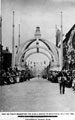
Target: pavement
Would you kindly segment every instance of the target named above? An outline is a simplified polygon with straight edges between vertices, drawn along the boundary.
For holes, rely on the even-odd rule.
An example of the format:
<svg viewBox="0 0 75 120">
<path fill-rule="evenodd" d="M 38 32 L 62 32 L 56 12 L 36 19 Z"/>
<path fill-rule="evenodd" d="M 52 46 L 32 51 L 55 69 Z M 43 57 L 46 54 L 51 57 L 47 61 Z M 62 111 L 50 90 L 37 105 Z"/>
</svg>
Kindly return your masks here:
<svg viewBox="0 0 75 120">
<path fill-rule="evenodd" d="M 75 112 L 75 94 L 73 90 L 71 89 L 73 88 L 66 88 L 65 90 L 65 94 L 62 94 L 61 96 L 59 89 L 59 84 L 57 83 L 52 83 L 46 80 L 47 79 L 38 78 L 34 78 L 29 81 L 24 82 L 20 83 L 12 84 L 10 85 L 0 86 L 0 112 Z"/>
</svg>

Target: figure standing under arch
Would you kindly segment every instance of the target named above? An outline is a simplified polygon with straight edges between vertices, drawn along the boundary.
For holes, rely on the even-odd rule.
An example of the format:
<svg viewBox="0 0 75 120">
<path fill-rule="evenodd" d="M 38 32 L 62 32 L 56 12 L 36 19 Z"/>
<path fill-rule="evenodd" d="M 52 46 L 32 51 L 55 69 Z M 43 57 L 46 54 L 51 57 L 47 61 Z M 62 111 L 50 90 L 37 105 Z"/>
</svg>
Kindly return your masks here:
<svg viewBox="0 0 75 120">
<path fill-rule="evenodd" d="M 59 86 L 60 94 L 65 94 L 65 88 L 66 78 L 63 73 L 63 71 L 61 71 L 58 76 L 58 80 Z"/>
</svg>

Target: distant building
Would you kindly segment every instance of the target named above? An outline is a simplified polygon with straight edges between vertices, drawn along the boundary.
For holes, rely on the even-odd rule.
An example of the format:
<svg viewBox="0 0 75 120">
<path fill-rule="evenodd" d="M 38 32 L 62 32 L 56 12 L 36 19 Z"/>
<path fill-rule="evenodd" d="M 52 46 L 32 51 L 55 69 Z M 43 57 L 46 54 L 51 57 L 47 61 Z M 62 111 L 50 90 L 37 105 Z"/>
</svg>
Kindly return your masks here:
<svg viewBox="0 0 75 120">
<path fill-rule="evenodd" d="M 74 24 L 71 29 L 67 32 L 65 38 L 63 42 L 63 62 L 64 66 L 63 64 L 64 68 L 65 69 L 71 69 L 69 70 L 73 69 L 71 70 L 75 69 L 75 24 Z"/>
<path fill-rule="evenodd" d="M 12 55 L 7 47 L 6 48 L 5 50 L 2 50 L 2 54 L 1 57 L 2 57 L 1 60 L 2 58 L 1 65 L 2 69 L 5 70 L 6 70 L 11 67 L 12 57 Z"/>
</svg>

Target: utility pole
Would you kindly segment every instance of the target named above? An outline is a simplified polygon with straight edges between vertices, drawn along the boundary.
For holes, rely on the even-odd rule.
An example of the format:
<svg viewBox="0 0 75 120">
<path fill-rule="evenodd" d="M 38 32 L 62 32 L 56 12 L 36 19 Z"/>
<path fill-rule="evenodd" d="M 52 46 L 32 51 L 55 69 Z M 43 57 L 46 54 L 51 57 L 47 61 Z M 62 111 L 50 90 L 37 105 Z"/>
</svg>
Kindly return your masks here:
<svg viewBox="0 0 75 120">
<path fill-rule="evenodd" d="M 1 65 L 3 64 L 2 57 L 2 21 L 1 8 L 1 0 L 0 1 L 0 71 L 1 71 L 3 66 Z M 0 74 L 0 86 L 1 84 L 2 76 Z"/>
<path fill-rule="evenodd" d="M 61 71 L 63 67 L 63 13 L 61 11 Z"/>
<path fill-rule="evenodd" d="M 2 68 L 2 21 L 1 8 L 1 0 L 0 1 L 0 72 Z"/>
<path fill-rule="evenodd" d="M 18 40 L 18 49 L 20 46 L 20 23 L 19 25 L 19 29 Z"/>
<path fill-rule="evenodd" d="M 14 16 L 15 12 L 13 10 L 13 18 L 12 31 L 12 68 L 14 68 L 15 62 L 15 49 L 14 36 L 14 31 L 15 27 L 14 20 Z"/>
</svg>

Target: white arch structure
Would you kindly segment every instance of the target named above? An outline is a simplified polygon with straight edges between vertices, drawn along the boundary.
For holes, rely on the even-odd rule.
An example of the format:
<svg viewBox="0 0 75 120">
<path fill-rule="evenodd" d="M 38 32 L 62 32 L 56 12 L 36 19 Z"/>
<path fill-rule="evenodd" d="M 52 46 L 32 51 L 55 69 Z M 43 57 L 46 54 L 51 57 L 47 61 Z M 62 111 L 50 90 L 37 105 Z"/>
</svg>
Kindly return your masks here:
<svg viewBox="0 0 75 120">
<path fill-rule="evenodd" d="M 51 55 L 49 56 L 53 56 L 54 60 L 56 59 L 58 62 L 58 58 L 55 58 L 54 54 L 49 50 L 48 49 L 43 47 L 44 46 L 37 46 L 39 47 L 35 46 L 31 46 L 33 47 L 30 47 L 24 51 L 22 55 L 21 55 L 19 60 L 22 60 L 21 59 L 24 54 L 24 60 L 25 58 L 25 53 L 26 53 L 31 50 L 37 48 L 38 48 L 42 49 L 46 51 Z M 19 62 L 20 62 L 21 61 L 19 61 Z"/>
<path fill-rule="evenodd" d="M 27 56 L 25 57 L 25 59 L 24 59 L 24 64 L 23 65 L 24 65 L 28 57 L 29 58 L 32 55 L 38 53 L 35 51 L 28 54 Z M 46 53 L 41 51 L 39 53 L 43 54 L 44 55 L 49 59 L 49 61 L 51 61 L 51 57 Z M 22 64 L 21 64 L 22 65 Z"/>
<path fill-rule="evenodd" d="M 23 43 L 20 46 L 17 52 L 17 54 L 16 54 L 15 63 L 16 65 L 20 65 L 21 63 L 20 62 L 22 58 L 22 56 L 25 55 L 26 52 L 32 49 L 37 48 L 37 46 L 29 47 L 31 44 L 36 41 L 36 39 L 31 39 L 27 41 L 25 43 Z M 39 39 L 39 41 L 43 42 L 47 46 L 47 48 L 41 46 L 38 47 L 45 50 L 50 54 L 50 56 L 52 56 L 53 58 L 55 58 L 54 60 L 55 60 L 57 65 L 59 64 L 58 62 L 59 61 L 59 53 L 58 50 L 56 46 L 49 41 L 48 41 L 44 39 Z M 24 59 L 25 59 L 25 56 Z M 47 49 L 47 48 L 49 48 Z M 32 54 L 32 53 L 31 53 Z"/>
</svg>

